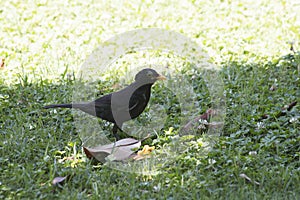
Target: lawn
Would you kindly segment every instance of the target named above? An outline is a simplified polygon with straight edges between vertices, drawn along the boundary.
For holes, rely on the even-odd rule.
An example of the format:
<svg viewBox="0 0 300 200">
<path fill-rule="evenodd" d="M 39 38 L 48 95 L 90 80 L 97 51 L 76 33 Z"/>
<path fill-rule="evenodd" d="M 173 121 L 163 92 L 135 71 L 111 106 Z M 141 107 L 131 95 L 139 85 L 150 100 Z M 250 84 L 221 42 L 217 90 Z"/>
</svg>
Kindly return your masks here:
<svg viewBox="0 0 300 200">
<path fill-rule="evenodd" d="M 0 59 L 4 63 L 0 69 L 0 199 L 7 199 L 271 199 L 300 199 L 300 89 L 300 55 L 299 51 L 300 31 L 300 4 L 296 1 L 272 1 L 268 0 L 249 2 L 245 0 L 237 2 L 227 1 L 185 1 L 179 2 L 167 1 L 157 2 L 147 1 L 122 3 L 89 1 L 82 2 L 52 1 L 31 2 L 17 1 L 1 1 L 0 14 L 1 25 L 0 34 Z M 142 52 L 132 52 L 113 63 L 121 70 L 107 71 L 92 87 L 95 93 L 93 97 L 117 90 L 130 82 L 122 77 L 131 64 L 167 60 L 170 67 L 177 68 L 165 83 L 154 84 L 150 105 L 138 120 L 139 124 L 146 125 L 149 121 L 162 126 L 155 132 L 157 138 L 144 141 L 151 146 L 155 146 L 154 155 L 171 145 L 171 141 L 178 137 L 186 145 L 166 158 L 167 162 L 161 164 L 159 175 L 134 173 L 132 169 L 118 170 L 87 158 L 82 149 L 83 137 L 90 132 L 81 132 L 77 127 L 75 114 L 67 109 L 46 110 L 42 108 L 46 104 L 71 102 L 79 80 L 78 73 L 87 57 L 102 43 L 120 33 L 148 27 L 155 27 L 180 33 L 200 45 L 218 69 L 217 73 L 222 83 L 224 99 L 226 103 L 222 134 L 214 140 L 209 149 L 204 148 L 208 133 L 203 129 L 194 134 L 179 135 L 180 129 L 187 122 L 181 101 L 185 93 L 176 96 L 172 94 L 172 84 L 176 85 L 177 77 L 184 76 L 194 95 L 195 103 L 199 109 L 189 110 L 188 115 L 201 115 L 211 108 L 212 104 L 208 87 L 205 83 L 204 71 L 177 56 L 158 51 Z M 161 105 L 163 109 L 168 110 L 164 123 L 156 123 L 155 113 L 150 113 L 154 103 Z M 101 131 L 108 135 L 111 127 L 100 120 Z M 53 185 L 54 177 L 67 177 L 60 183 Z"/>
</svg>

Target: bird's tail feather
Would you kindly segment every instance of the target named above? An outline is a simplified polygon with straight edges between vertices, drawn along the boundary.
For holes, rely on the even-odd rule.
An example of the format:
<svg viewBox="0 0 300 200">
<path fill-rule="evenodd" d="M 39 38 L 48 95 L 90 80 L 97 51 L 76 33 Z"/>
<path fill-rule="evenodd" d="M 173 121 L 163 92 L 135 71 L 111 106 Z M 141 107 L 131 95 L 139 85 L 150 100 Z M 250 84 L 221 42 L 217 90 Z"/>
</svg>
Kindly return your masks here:
<svg viewBox="0 0 300 200">
<path fill-rule="evenodd" d="M 46 109 L 51 108 L 72 108 L 73 107 L 72 104 L 51 104 L 53 105 L 49 105 L 42 107 Z"/>
</svg>

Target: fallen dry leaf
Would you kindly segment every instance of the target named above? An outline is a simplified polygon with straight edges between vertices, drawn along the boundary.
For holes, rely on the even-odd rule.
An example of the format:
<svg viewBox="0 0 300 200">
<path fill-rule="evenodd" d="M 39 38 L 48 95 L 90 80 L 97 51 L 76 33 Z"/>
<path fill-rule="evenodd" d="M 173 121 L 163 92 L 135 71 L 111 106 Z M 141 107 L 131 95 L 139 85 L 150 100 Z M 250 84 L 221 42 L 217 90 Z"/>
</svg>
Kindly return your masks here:
<svg viewBox="0 0 300 200">
<path fill-rule="evenodd" d="M 132 149 L 139 148 L 141 145 L 141 141 L 131 138 L 126 138 L 110 144 L 94 147 L 93 148 L 87 147 L 83 147 L 84 151 L 86 154 L 88 158 L 94 158 L 103 163 L 107 161 L 107 160 L 114 161 L 122 161 L 128 159 L 133 153 L 134 155 L 134 150 Z"/>
<path fill-rule="evenodd" d="M 297 102 L 298 101 L 295 101 L 291 103 L 290 104 L 283 107 L 282 106 L 282 110 L 281 111 L 277 113 L 276 117 L 279 118 L 277 117 L 285 116 L 287 113 L 287 111 L 291 111 L 294 106 L 296 106 Z"/>
<path fill-rule="evenodd" d="M 190 130 L 191 128 L 195 127 L 195 124 L 199 124 L 199 120 L 202 120 L 209 121 L 209 120 L 211 117 L 216 115 L 217 113 L 217 111 L 212 109 L 208 109 L 205 113 L 195 118 L 187 123 L 182 129 L 182 131 L 186 132 Z M 208 123 L 203 125 L 211 126 L 209 125 L 214 126 L 218 125 L 219 127 L 219 124 L 210 123 L 206 122 Z M 202 129 L 202 126 L 196 125 L 197 129 Z"/>
<path fill-rule="evenodd" d="M 149 157 L 150 153 L 156 148 L 154 146 L 150 147 L 149 145 L 145 145 L 142 150 L 138 151 L 138 153 L 134 156 L 133 157 L 134 160 L 139 160 Z"/>
<path fill-rule="evenodd" d="M 287 111 L 291 111 L 293 108 L 294 107 L 297 105 L 297 101 L 295 101 L 291 103 L 290 104 L 285 106 L 280 109 L 282 110 L 278 112 L 275 116 L 277 118 L 284 116 L 287 114 Z M 270 117 L 268 114 L 263 114 L 260 118 L 260 120 L 267 119 Z"/>
<path fill-rule="evenodd" d="M 290 111 L 295 105 L 296 107 L 297 101 L 293 102 L 292 103 L 288 105 L 287 110 Z"/>
<path fill-rule="evenodd" d="M 271 91 L 275 91 L 277 89 L 276 85 L 272 85 L 269 89 Z"/>
<path fill-rule="evenodd" d="M 263 114 L 260 119 L 261 120 L 269 118 L 269 115 L 265 114 Z"/>
<path fill-rule="evenodd" d="M 156 148 L 154 146 L 150 147 L 149 145 L 145 145 L 141 151 L 137 151 L 139 152 L 136 154 L 141 155 L 148 155 Z"/>
</svg>

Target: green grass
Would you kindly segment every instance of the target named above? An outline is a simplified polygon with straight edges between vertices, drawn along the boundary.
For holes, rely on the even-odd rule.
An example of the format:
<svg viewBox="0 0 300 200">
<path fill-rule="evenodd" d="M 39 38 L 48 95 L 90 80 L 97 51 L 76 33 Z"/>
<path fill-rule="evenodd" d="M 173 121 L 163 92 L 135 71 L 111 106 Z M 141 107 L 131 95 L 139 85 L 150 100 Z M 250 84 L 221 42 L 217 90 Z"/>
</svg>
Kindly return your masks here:
<svg viewBox="0 0 300 200">
<path fill-rule="evenodd" d="M 163 174 L 158 176 L 143 176 L 116 171 L 98 164 L 94 165 L 82 155 L 81 143 L 69 110 L 56 110 L 59 112 L 50 114 L 40 107 L 55 98 L 60 102 L 66 102 L 70 101 L 73 79 L 61 79 L 59 83 L 54 83 L 44 80 L 39 80 L 33 83 L 24 78 L 12 86 L 1 86 L 1 142 L 1 196 L 9 198 L 21 197 L 40 198 L 94 198 L 98 195 L 109 198 L 125 197 L 158 198 L 218 198 L 297 199 L 300 195 L 298 190 L 300 181 L 299 165 L 300 155 L 299 137 L 299 105 L 295 106 L 291 111 L 287 111 L 285 115 L 277 117 L 283 106 L 299 100 L 299 74 L 293 56 L 278 59 L 277 63 L 268 63 L 264 65 L 252 64 L 225 63 L 221 74 L 224 79 L 228 106 L 224 132 L 219 141 L 207 155 L 203 156 L 201 152 L 201 146 L 193 144 L 173 161 L 162 169 Z M 70 176 L 62 187 L 55 187 L 50 184 L 55 176 Z M 238 176 L 243 173 L 259 182 L 259 186 L 248 182 Z M 78 160 L 67 160 L 59 163 L 60 159 L 72 156 L 76 156 Z M 268 90 L 277 78 L 277 89 L 273 91 Z M 258 155 L 250 156 L 249 151 L 256 151 Z M 289 121 L 294 117 L 298 117 L 294 123 Z M 270 116 L 266 119 L 261 119 L 265 114 Z"/>
<path fill-rule="evenodd" d="M 5 59 L 5 67 L 0 74 L 0 199 L 9 199 L 103 199 L 300 199 L 300 120 L 299 115 L 300 105 L 300 54 L 290 52 L 288 41 L 295 40 L 296 51 L 299 40 L 299 3 L 280 1 L 273 2 L 265 0 L 250 4 L 245 1 L 237 3 L 210 1 L 196 1 L 185 3 L 162 3 L 124 3 L 123 6 L 110 3 L 74 3 L 66 4 L 54 1 L 42 3 L 1 2 L 0 15 L 1 24 L 0 37 L 0 57 Z M 223 79 L 226 98 L 226 116 L 223 134 L 208 153 L 202 153 L 201 142 L 190 142 L 185 150 L 162 168 L 162 174 L 155 176 L 145 176 L 115 170 L 88 160 L 82 152 L 80 135 L 75 128 L 75 124 L 71 111 L 66 109 L 44 110 L 42 106 L 51 103 L 72 101 L 73 87 L 76 81 L 75 75 L 84 60 L 98 44 L 118 33 L 142 27 L 159 27 L 180 32 L 198 42 L 209 54 L 214 62 L 221 68 L 220 75 Z M 198 113 L 203 113 L 210 105 L 207 91 L 201 78 L 187 72 L 203 110 Z M 163 129 L 159 132 L 160 138 L 154 142 L 157 146 L 166 144 L 173 135 L 164 135 L 170 126 L 178 128 L 179 124 L 176 105 L 166 104 L 172 107 L 169 118 Z M 113 81 L 100 82 L 98 86 L 104 94 L 111 91 L 118 78 L 113 76 Z M 154 88 L 153 101 L 161 102 L 160 95 L 166 95 L 157 84 Z M 50 183 L 56 176 L 69 176 L 62 185 L 54 186 Z M 261 184 L 259 186 L 241 177 L 242 173 Z M 288 111 L 282 108 L 296 101 L 297 105 Z M 151 9 L 153 13 L 145 12 Z"/>
</svg>

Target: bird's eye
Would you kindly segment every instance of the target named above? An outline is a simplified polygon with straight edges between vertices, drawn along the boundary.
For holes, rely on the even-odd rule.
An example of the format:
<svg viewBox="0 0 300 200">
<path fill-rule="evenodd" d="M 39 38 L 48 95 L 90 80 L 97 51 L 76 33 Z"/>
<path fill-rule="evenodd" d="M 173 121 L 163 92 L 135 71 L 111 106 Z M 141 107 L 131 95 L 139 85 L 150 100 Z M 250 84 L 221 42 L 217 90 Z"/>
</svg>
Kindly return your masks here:
<svg viewBox="0 0 300 200">
<path fill-rule="evenodd" d="M 153 76 L 152 75 L 152 72 L 148 72 L 147 75 L 149 77 Z"/>
</svg>

